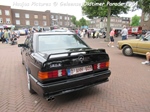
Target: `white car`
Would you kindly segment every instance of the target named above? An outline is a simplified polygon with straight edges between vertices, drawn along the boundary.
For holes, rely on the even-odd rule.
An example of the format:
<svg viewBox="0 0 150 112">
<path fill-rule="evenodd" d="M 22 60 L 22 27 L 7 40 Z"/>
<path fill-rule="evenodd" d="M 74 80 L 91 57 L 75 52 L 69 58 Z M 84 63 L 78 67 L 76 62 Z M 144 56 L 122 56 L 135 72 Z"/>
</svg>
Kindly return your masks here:
<svg viewBox="0 0 150 112">
<path fill-rule="evenodd" d="M 20 35 L 25 35 L 26 34 L 25 30 L 21 29 L 20 31 L 19 29 Z"/>
</svg>

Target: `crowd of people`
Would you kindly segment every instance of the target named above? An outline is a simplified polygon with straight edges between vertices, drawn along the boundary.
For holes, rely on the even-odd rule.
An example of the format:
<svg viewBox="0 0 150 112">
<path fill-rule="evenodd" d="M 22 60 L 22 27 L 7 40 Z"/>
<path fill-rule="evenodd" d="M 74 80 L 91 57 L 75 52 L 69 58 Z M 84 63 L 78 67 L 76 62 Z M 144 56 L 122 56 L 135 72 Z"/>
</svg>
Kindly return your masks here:
<svg viewBox="0 0 150 112">
<path fill-rule="evenodd" d="M 20 31 L 19 30 L 15 30 L 14 32 L 14 30 L 6 29 L 0 29 L 0 39 L 2 43 L 7 43 L 5 44 L 11 43 L 14 39 L 17 40 L 20 36 Z M 31 33 L 38 32 L 42 32 L 42 29 L 36 30 L 38 29 L 32 28 L 28 29 L 22 29 L 25 31 L 25 35 L 27 35 Z"/>
<path fill-rule="evenodd" d="M 20 36 L 13 31 L 6 29 L 2 30 L 1 28 L 0 33 L 0 38 L 2 43 L 4 43 L 8 44 L 9 42 L 10 40 L 10 42 L 16 38 L 18 38 Z"/>
<path fill-rule="evenodd" d="M 106 32 L 104 31 L 99 30 L 101 29 L 97 30 L 99 29 L 96 30 L 92 29 L 78 29 L 74 31 L 76 32 L 75 33 L 80 37 L 83 38 L 87 37 L 88 38 L 94 38 L 92 39 L 97 38 L 102 38 L 100 37 L 105 38 L 106 36 Z"/>
</svg>

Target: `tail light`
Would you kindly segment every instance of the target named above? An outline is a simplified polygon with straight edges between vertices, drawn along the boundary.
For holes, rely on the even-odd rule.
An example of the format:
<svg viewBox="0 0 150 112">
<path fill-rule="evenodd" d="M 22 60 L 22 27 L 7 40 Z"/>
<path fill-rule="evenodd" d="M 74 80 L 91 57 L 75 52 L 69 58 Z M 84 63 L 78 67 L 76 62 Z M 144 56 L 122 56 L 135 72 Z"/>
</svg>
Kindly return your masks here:
<svg viewBox="0 0 150 112">
<path fill-rule="evenodd" d="M 66 76 L 66 69 L 61 69 L 63 70 L 56 70 L 47 72 L 43 72 L 39 71 L 38 76 L 39 79 L 43 80 L 47 79 L 60 77 L 65 76 Z"/>
<path fill-rule="evenodd" d="M 109 62 L 101 62 L 103 63 L 98 63 L 93 65 L 93 69 L 96 70 L 100 69 L 109 68 Z"/>
</svg>

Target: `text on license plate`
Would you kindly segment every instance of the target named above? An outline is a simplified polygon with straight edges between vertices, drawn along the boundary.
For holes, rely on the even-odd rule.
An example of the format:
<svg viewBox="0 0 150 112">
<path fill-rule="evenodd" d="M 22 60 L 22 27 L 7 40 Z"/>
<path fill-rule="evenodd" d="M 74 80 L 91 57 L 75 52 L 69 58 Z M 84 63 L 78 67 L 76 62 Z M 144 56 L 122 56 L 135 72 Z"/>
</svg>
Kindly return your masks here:
<svg viewBox="0 0 150 112">
<path fill-rule="evenodd" d="M 87 66 L 81 67 L 69 69 L 67 70 L 68 74 L 68 75 L 72 75 L 81 73 L 88 72 L 93 70 L 92 65 Z"/>
</svg>

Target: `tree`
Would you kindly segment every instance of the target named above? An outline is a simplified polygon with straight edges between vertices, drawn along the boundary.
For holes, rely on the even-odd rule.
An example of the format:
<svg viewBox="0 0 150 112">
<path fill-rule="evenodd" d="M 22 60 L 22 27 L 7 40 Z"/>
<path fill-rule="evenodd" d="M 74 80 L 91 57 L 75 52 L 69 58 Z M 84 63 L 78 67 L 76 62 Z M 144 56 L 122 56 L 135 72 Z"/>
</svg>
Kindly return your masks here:
<svg viewBox="0 0 150 112">
<path fill-rule="evenodd" d="M 89 26 L 90 25 L 90 21 L 88 20 L 86 20 L 86 25 Z"/>
<path fill-rule="evenodd" d="M 77 21 L 75 16 L 72 16 L 71 21 L 74 25 L 76 25 L 76 21 Z"/>
<path fill-rule="evenodd" d="M 82 17 L 79 21 L 81 26 L 86 26 L 87 24 L 86 25 L 86 20 Z"/>
<path fill-rule="evenodd" d="M 81 27 L 81 25 L 79 21 L 76 21 L 76 25 L 77 27 Z"/>
<path fill-rule="evenodd" d="M 136 15 L 132 17 L 132 21 L 131 26 L 139 26 L 140 24 L 140 17 Z"/>
<path fill-rule="evenodd" d="M 150 0 L 139 0 L 138 4 L 138 8 L 142 9 L 142 11 L 146 13 L 150 13 Z"/>
<path fill-rule="evenodd" d="M 71 21 L 75 26 L 76 24 L 76 27 L 79 27 L 84 26 L 90 23 L 88 22 L 90 21 L 88 21 L 82 17 L 79 21 L 75 19 L 77 18 L 74 16 L 72 16 Z"/>
<path fill-rule="evenodd" d="M 82 11 L 86 16 L 87 14 L 87 17 L 91 18 L 91 19 L 95 17 L 107 17 L 107 34 L 106 41 L 109 41 L 110 24 L 110 16 L 119 15 L 117 14 L 127 13 L 128 10 L 129 12 L 130 8 L 127 4 L 126 6 L 126 2 L 130 0 L 125 0 L 121 0 L 121 3 L 120 0 L 86 0 L 86 1 L 82 7 Z M 137 1 L 139 0 L 135 0 L 133 1 Z"/>
</svg>

